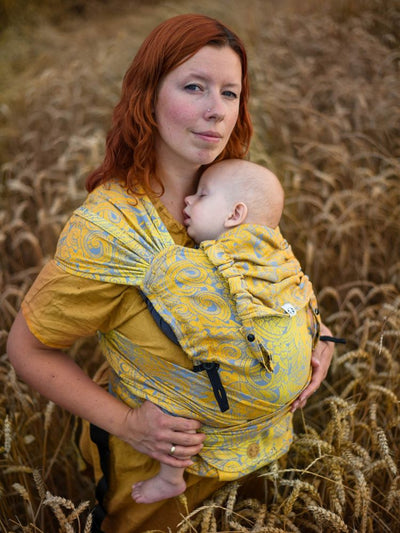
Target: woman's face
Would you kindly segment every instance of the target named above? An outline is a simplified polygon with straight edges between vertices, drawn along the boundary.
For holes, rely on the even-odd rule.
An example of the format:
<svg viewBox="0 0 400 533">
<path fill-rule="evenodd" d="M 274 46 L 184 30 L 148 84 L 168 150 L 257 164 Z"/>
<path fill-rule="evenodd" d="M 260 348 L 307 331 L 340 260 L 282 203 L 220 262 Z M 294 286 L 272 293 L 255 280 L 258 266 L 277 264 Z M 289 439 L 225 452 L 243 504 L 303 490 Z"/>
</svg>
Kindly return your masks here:
<svg viewBox="0 0 400 533">
<path fill-rule="evenodd" d="M 205 46 L 189 59 L 165 76 L 159 87 L 155 109 L 155 114 L 158 130 L 156 141 L 157 165 L 159 169 L 167 168 L 173 171 L 195 172 L 201 165 L 212 163 L 225 147 L 237 120 L 239 107 L 241 88 L 241 62 L 239 57 L 229 46 L 223 47 Z"/>
</svg>

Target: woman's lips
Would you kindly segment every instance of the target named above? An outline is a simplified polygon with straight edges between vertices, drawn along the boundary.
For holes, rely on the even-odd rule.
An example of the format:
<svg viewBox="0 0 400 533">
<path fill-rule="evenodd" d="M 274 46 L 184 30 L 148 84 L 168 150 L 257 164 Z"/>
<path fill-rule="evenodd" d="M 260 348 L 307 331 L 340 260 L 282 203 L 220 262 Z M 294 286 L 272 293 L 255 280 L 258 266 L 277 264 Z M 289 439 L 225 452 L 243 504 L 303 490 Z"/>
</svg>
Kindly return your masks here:
<svg viewBox="0 0 400 533">
<path fill-rule="evenodd" d="M 211 131 L 202 131 L 198 132 L 195 132 L 195 135 L 209 142 L 217 142 L 221 140 L 222 136 L 222 135 L 217 132 Z"/>
</svg>

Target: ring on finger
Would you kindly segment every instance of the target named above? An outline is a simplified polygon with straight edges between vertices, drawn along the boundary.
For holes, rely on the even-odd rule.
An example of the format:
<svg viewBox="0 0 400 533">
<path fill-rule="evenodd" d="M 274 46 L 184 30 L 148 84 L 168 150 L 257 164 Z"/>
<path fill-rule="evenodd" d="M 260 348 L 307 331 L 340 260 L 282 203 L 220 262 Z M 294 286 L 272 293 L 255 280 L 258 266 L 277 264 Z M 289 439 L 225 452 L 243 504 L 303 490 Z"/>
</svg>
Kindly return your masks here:
<svg viewBox="0 0 400 533">
<path fill-rule="evenodd" d="M 174 444 L 173 445 L 172 443 L 171 448 L 169 452 L 169 455 L 173 456 L 176 449 L 176 448 Z"/>
</svg>

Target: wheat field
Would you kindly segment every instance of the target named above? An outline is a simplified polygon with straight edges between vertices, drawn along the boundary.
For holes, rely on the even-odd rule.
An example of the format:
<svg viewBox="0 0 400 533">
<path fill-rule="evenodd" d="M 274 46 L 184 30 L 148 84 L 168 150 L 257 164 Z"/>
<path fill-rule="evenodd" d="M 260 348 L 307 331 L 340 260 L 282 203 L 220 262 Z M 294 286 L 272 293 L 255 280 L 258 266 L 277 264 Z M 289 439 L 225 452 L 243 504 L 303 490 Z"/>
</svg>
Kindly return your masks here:
<svg viewBox="0 0 400 533">
<path fill-rule="evenodd" d="M 348 343 L 338 346 L 326 381 L 295 418 L 296 436 L 288 456 L 260 471 L 264 488 L 252 499 L 242 497 L 239 481 L 228 484 L 201 507 L 183 517 L 178 532 L 297 532 L 393 533 L 400 530 L 400 192 L 400 2 L 396 0 L 333 0 L 304 2 L 265 0 L 201 0 L 150 1 L 84 0 L 0 0 L 0 12 L 0 524 L 1 533 L 89 532 L 95 490 L 76 445 L 80 422 L 20 383 L 6 357 L 7 334 L 24 295 L 41 268 L 52 255 L 61 229 L 74 207 L 83 200 L 85 175 L 101 160 L 112 109 L 118 99 L 122 76 L 141 41 L 157 23 L 178 13 L 199 12 L 217 17 L 238 32 L 247 45 L 251 76 L 251 108 L 255 129 L 250 158 L 275 170 L 285 187 L 286 203 L 282 229 L 316 288 L 324 322 Z M 85 339 L 69 351 L 91 375 L 103 360 L 94 339 Z"/>
</svg>

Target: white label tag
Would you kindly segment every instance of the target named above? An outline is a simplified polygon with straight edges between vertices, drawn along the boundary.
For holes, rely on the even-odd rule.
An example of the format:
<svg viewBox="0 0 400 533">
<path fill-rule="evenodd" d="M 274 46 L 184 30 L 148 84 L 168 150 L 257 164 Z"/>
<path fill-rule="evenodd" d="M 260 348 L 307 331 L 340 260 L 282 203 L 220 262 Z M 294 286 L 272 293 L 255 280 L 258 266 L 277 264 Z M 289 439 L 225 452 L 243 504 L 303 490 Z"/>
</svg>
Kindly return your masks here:
<svg viewBox="0 0 400 533">
<path fill-rule="evenodd" d="M 292 317 L 296 315 L 297 313 L 296 309 L 293 305 L 289 303 L 285 303 L 282 307 L 287 314 Z"/>
</svg>

